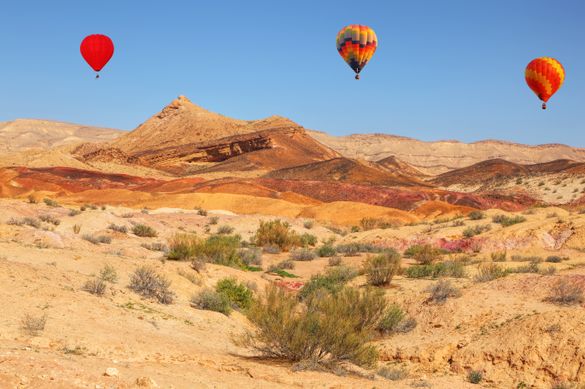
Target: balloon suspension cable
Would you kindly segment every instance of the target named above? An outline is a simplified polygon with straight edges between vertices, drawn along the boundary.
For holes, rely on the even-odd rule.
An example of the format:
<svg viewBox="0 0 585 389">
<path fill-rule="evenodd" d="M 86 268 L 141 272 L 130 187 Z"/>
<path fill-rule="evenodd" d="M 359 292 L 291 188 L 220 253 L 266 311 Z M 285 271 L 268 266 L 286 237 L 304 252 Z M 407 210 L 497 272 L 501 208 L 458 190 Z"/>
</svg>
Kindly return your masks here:
<svg viewBox="0 0 585 389">
<path fill-rule="evenodd" d="M 99 73 L 96 73 L 96 77 L 94 78 L 99 79 L 100 77 Z"/>
<path fill-rule="evenodd" d="M 355 79 L 358 80 L 360 79 L 360 75 L 358 74 L 356 74 Z"/>
<path fill-rule="evenodd" d="M 547 107 L 546 103 L 543 103 L 542 105 L 542 109 L 545 110 L 547 109 Z"/>
</svg>

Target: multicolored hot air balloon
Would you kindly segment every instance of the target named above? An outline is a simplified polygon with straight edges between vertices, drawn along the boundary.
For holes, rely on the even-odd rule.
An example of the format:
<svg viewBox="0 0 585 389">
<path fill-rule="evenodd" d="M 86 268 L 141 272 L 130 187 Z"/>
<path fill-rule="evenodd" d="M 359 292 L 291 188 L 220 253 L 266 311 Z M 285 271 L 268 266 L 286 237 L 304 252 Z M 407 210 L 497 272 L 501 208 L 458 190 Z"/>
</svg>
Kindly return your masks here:
<svg viewBox="0 0 585 389">
<path fill-rule="evenodd" d="M 366 26 L 353 24 L 345 27 L 338 32 L 336 41 L 338 52 L 349 66 L 353 69 L 356 74 L 355 78 L 359 80 L 359 74 L 374 54 L 378 44 L 378 40 L 374 30 Z"/>
<path fill-rule="evenodd" d="M 87 63 L 97 72 L 101 71 L 104 66 L 106 65 L 113 55 L 114 51 L 114 46 L 112 40 L 107 36 L 99 34 L 93 34 L 95 35 L 90 35 L 83 39 L 80 46 L 81 54 Z M 96 74 L 96 78 L 99 78 L 99 74 Z"/>
<path fill-rule="evenodd" d="M 525 72 L 525 78 L 528 85 L 543 103 L 542 105 L 542 109 L 546 109 L 546 104 L 550 97 L 556 93 L 563 83 L 565 78 L 565 72 L 561 63 L 554 58 L 546 57 L 542 57 L 532 60 L 527 66 Z"/>
</svg>

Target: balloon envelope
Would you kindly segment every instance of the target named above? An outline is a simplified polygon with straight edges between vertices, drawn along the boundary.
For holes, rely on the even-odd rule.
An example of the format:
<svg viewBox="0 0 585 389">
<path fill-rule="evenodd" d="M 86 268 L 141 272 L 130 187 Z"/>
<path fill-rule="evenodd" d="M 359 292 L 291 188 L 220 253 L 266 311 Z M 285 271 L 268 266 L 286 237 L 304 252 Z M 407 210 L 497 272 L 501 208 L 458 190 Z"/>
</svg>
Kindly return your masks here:
<svg viewBox="0 0 585 389">
<path fill-rule="evenodd" d="M 112 40 L 107 36 L 99 34 L 93 34 L 95 35 L 90 35 L 83 39 L 80 46 L 81 54 L 87 63 L 97 72 L 99 72 L 106 65 L 113 55 L 114 51 L 114 46 Z"/>
<path fill-rule="evenodd" d="M 373 29 L 367 26 L 362 25 L 352 24 L 341 29 L 337 35 L 337 49 L 340 55 L 345 61 L 354 71 L 358 75 L 375 53 L 378 43 L 377 37 Z"/>
<path fill-rule="evenodd" d="M 525 72 L 525 78 L 528 85 L 537 96 L 541 100 L 545 103 L 554 95 L 564 82 L 565 76 L 565 72 L 561 63 L 554 58 L 546 57 L 541 57 L 533 60 L 527 65 Z"/>
</svg>

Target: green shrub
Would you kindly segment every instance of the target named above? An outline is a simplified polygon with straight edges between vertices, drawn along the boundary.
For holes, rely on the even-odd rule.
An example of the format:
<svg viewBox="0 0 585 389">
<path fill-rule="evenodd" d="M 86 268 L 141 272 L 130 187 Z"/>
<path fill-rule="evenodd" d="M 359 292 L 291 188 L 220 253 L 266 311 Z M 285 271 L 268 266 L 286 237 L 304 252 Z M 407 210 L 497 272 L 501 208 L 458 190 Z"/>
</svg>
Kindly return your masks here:
<svg viewBox="0 0 585 389">
<path fill-rule="evenodd" d="M 416 321 L 414 318 L 408 317 L 401 307 L 395 304 L 391 304 L 385 311 L 376 328 L 382 335 L 389 335 L 397 333 L 405 333 L 409 332 L 416 327 Z"/>
<path fill-rule="evenodd" d="M 174 300 L 175 294 L 169 289 L 171 282 L 161 275 L 156 272 L 153 268 L 146 266 L 138 267 L 131 276 L 129 288 L 138 294 L 146 298 L 154 299 L 163 304 L 171 304 Z"/>
<path fill-rule="evenodd" d="M 314 252 L 311 250 L 304 248 L 300 249 L 298 249 L 291 251 L 290 255 L 290 259 L 292 260 L 299 261 L 309 261 L 314 260 L 316 256 Z"/>
<path fill-rule="evenodd" d="M 54 200 L 49 198 L 44 198 L 43 201 L 47 206 L 52 207 L 58 207 L 60 206 L 57 201 Z"/>
<path fill-rule="evenodd" d="M 226 235 L 232 234 L 234 231 L 234 227 L 227 225 L 221 225 L 217 230 L 217 234 L 221 234 Z"/>
<path fill-rule="evenodd" d="M 196 250 L 200 242 L 197 236 L 189 234 L 176 234 L 168 241 L 169 251 L 166 257 L 171 260 L 186 260 L 193 259 L 195 256 Z"/>
<path fill-rule="evenodd" d="M 430 294 L 429 301 L 438 304 L 442 304 L 450 297 L 457 297 L 461 296 L 461 292 L 457 288 L 452 285 L 450 281 L 446 280 L 439 280 L 438 282 L 426 289 Z"/>
<path fill-rule="evenodd" d="M 314 246 L 316 245 L 318 240 L 316 236 L 308 233 L 304 233 L 299 236 L 300 241 L 300 245 L 304 247 L 310 246 Z"/>
<path fill-rule="evenodd" d="M 388 249 L 378 246 L 368 243 L 348 243 L 346 244 L 341 244 L 336 246 L 337 253 L 342 254 L 349 257 L 359 255 L 359 253 L 380 253 Z"/>
<path fill-rule="evenodd" d="M 257 331 L 250 333 L 243 343 L 255 349 L 268 357 L 282 358 L 294 362 L 311 361 L 315 364 L 348 361 L 364 367 L 374 367 L 378 357 L 377 350 L 369 343 L 375 337 L 375 329 L 384 311 L 385 301 L 383 293 L 368 289 L 361 291 L 351 288 L 345 288 L 334 295 L 326 294 L 317 298 L 308 299 L 305 303 L 301 303 L 289 294 L 274 286 L 266 288 L 264 296 L 256 301 L 247 312 L 248 319 L 255 325 Z"/>
<path fill-rule="evenodd" d="M 518 215 L 511 217 L 504 215 L 497 215 L 492 218 L 492 222 L 500 224 L 504 227 L 506 227 L 526 221 L 526 217 Z"/>
<path fill-rule="evenodd" d="M 433 264 L 425 265 L 414 265 L 405 269 L 405 275 L 409 278 L 432 278 L 447 277 L 462 278 L 466 276 L 465 268 L 463 262 L 459 261 L 446 261 Z"/>
<path fill-rule="evenodd" d="M 116 270 L 113 266 L 109 265 L 106 264 L 100 271 L 98 279 L 103 280 L 103 281 L 112 283 L 116 283 L 118 279 L 117 271 Z"/>
<path fill-rule="evenodd" d="M 468 373 L 468 379 L 470 383 L 475 384 L 479 384 L 482 380 L 483 379 L 483 375 L 481 371 L 475 370 L 473 370 Z"/>
<path fill-rule="evenodd" d="M 158 235 L 155 229 L 147 225 L 143 224 L 136 224 L 132 229 L 133 234 L 140 237 L 155 237 Z"/>
<path fill-rule="evenodd" d="M 479 225 L 472 227 L 467 227 L 463 232 L 463 236 L 466 238 L 471 238 L 484 232 L 491 230 L 491 225 L 487 224 L 488 225 Z"/>
<path fill-rule="evenodd" d="M 210 289 L 203 289 L 199 294 L 195 295 L 191 298 L 191 305 L 196 308 L 200 309 L 213 311 L 222 313 L 227 316 L 232 312 L 231 304 L 227 296 L 214 290 Z"/>
<path fill-rule="evenodd" d="M 173 237 L 169 243 L 169 252 L 166 258 L 176 260 L 188 260 L 199 259 L 204 261 L 221 265 L 243 268 L 244 264 L 240 256 L 241 254 L 239 250 L 240 244 L 240 238 L 237 236 L 215 235 L 209 237 L 205 240 L 198 239 L 196 236 L 187 234 L 178 234 Z"/>
<path fill-rule="evenodd" d="M 219 293 L 225 295 L 232 305 L 240 309 L 245 309 L 249 308 L 252 302 L 253 295 L 251 290 L 245 285 L 239 282 L 234 278 L 225 278 L 218 281 L 215 290 Z"/>
<path fill-rule="evenodd" d="M 389 285 L 393 277 L 399 272 L 401 264 L 401 257 L 395 250 L 389 250 L 385 252 L 369 258 L 366 261 L 364 265 L 364 273 L 366 276 L 369 284 L 376 286 L 382 286 Z"/>
<path fill-rule="evenodd" d="M 344 287 L 346 283 L 357 276 L 357 271 L 347 266 L 340 266 L 338 267 L 330 268 L 323 274 L 319 274 L 313 275 L 309 281 L 304 285 L 299 294 L 300 300 L 305 300 L 322 290 L 329 293 L 336 293 Z"/>
<path fill-rule="evenodd" d="M 331 257 L 335 255 L 337 253 L 335 248 L 330 244 L 325 244 L 323 245 L 317 249 L 317 255 L 320 257 Z"/>
<path fill-rule="evenodd" d="M 500 278 L 504 277 L 509 273 L 503 268 L 495 263 L 482 263 L 478 268 L 478 273 L 475 277 L 475 282 L 486 282 L 494 280 Z"/>
<path fill-rule="evenodd" d="M 476 211 L 473 211 L 468 215 L 470 220 L 480 220 L 485 218 L 485 216 L 484 212 L 478 210 L 474 210 Z"/>
<path fill-rule="evenodd" d="M 258 229 L 253 239 L 255 244 L 262 247 L 270 245 L 278 246 L 283 251 L 287 251 L 294 247 L 300 246 L 301 244 L 299 236 L 295 232 L 291 230 L 290 226 L 287 222 L 283 222 L 277 219 L 278 220 L 266 221 L 261 221 Z"/>
</svg>

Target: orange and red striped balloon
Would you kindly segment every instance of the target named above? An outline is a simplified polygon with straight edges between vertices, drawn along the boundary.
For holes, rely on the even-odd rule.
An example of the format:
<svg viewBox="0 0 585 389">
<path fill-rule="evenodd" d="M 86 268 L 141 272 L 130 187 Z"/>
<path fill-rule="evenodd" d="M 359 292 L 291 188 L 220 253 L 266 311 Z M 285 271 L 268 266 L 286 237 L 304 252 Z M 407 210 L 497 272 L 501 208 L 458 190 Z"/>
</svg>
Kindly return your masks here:
<svg viewBox="0 0 585 389">
<path fill-rule="evenodd" d="M 554 58 L 546 57 L 541 57 L 533 60 L 527 65 L 525 72 L 525 78 L 528 85 L 543 103 L 541 108 L 546 109 L 546 103 L 552 95 L 554 95 L 564 82 L 565 76 L 565 72 L 561 63 Z"/>
</svg>

